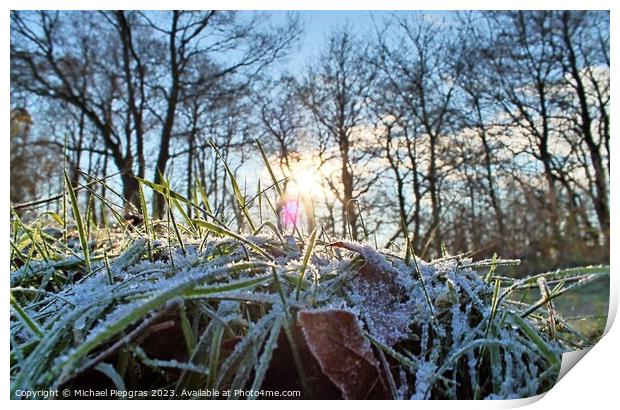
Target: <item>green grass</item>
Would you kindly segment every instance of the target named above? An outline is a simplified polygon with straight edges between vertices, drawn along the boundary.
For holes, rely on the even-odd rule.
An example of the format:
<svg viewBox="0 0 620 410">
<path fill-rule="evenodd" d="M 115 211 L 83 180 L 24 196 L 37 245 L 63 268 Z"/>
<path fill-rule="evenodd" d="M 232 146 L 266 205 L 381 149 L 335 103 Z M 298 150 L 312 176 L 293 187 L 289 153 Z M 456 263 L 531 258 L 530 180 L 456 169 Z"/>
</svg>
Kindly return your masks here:
<svg viewBox="0 0 620 410">
<path fill-rule="evenodd" d="M 503 275 L 498 267 L 516 263 L 495 258 L 485 261 L 473 261 L 464 255 L 446 256 L 430 263 L 420 260 L 408 245 L 404 254 L 383 254 L 367 246 L 360 251 L 336 251 L 315 230 L 307 236 L 281 231 L 268 194 L 282 194 L 271 167 L 272 185 L 251 199 L 242 194 L 231 171 L 228 176 L 249 230 L 241 233 L 214 216 L 203 186 L 198 184 L 192 199 L 171 190 L 167 181 L 159 185 L 140 179 L 141 224 L 134 226 L 114 212 L 119 227 L 92 225 L 86 230 L 78 200 L 67 177 L 65 182 L 72 215 L 43 214 L 27 225 L 14 214 L 11 229 L 11 392 L 72 387 L 185 392 L 203 389 L 299 389 L 305 398 L 337 397 L 322 388 L 330 382 L 318 368 L 297 319 L 297 311 L 345 305 L 354 307 L 369 345 L 382 361 L 382 378 L 390 385 L 390 394 L 428 398 L 470 398 L 527 396 L 547 390 L 554 384 L 561 352 L 594 344 L 604 328 L 609 290 L 607 266 L 549 272 L 518 280 Z M 392 307 L 396 318 L 403 306 L 411 306 L 403 336 L 393 343 L 378 331 L 372 317 L 375 304 Z M 396 267 L 407 274 L 387 285 L 396 287 L 381 297 L 359 300 L 358 288 L 373 270 L 378 277 Z M 169 206 L 165 221 L 153 220 L 146 210 L 145 187 L 164 197 Z M 254 198 L 273 209 L 274 221 L 261 212 L 257 220 L 250 207 Z M 549 285 L 551 302 L 541 296 L 536 278 L 544 278 Z M 456 338 L 455 319 L 459 315 L 467 321 L 466 332 Z M 43 227 L 61 230 L 59 239 L 43 234 Z M 556 329 L 549 329 L 549 301 L 552 305 Z M 505 373 L 514 372 L 515 386 L 504 384 Z M 76 238 L 80 251 L 69 247 L 67 238 Z M 197 211 L 191 218 L 182 206 Z M 528 369 L 540 369 L 534 380 Z M 99 205 L 116 209 L 109 200 Z"/>
</svg>

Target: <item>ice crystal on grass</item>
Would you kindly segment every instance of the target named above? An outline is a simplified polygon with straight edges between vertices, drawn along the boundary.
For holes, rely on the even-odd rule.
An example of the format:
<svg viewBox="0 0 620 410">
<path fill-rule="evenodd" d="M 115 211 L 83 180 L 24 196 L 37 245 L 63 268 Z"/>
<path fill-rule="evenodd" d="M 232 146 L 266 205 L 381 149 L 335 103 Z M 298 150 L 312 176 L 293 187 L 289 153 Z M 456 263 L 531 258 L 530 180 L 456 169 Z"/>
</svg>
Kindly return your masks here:
<svg viewBox="0 0 620 410">
<path fill-rule="evenodd" d="M 419 363 L 418 369 L 416 373 L 415 392 L 411 399 L 425 399 L 428 391 L 430 387 L 430 382 L 434 375 L 438 365 L 432 362 L 423 361 Z"/>
<path fill-rule="evenodd" d="M 386 284 L 370 284 L 361 280 L 354 278 L 350 285 L 350 291 L 348 295 L 353 306 L 357 307 L 361 317 L 366 323 L 372 334 L 376 336 L 378 340 L 390 346 L 407 337 L 409 332 L 409 325 L 411 322 L 411 314 L 413 310 L 413 303 L 409 300 L 402 302 L 394 300 Z"/>
<path fill-rule="evenodd" d="M 536 394 L 552 386 L 555 367 L 551 356 L 559 356 L 564 347 L 538 330 L 545 322 L 534 317 L 525 318 L 538 337 L 531 338 L 513 317 L 522 313 L 506 299 L 493 308 L 494 281 L 485 281 L 480 269 L 498 261 L 475 262 L 465 257 L 449 256 L 427 262 L 415 256 L 382 252 L 365 243 L 342 241 L 315 246 L 299 283 L 306 243 L 292 236 L 280 237 L 259 234 L 242 238 L 209 236 L 206 240 L 185 242 L 184 248 L 165 241 L 139 238 L 109 257 L 109 267 L 102 258 L 92 257 L 91 271 L 84 270 L 84 261 L 75 256 L 46 261 L 36 259 L 11 273 L 11 285 L 27 313 L 33 316 L 45 335 L 30 351 L 13 348 L 19 361 L 13 374 L 14 388 L 43 388 L 72 379 L 78 369 L 172 303 L 180 302 L 164 321 L 185 338 L 180 349 L 184 355 L 163 359 L 139 346 L 139 340 L 128 340 L 135 358 L 169 378 L 173 371 L 182 372 L 179 385 L 196 381 L 186 374 L 203 377 L 203 385 L 255 387 L 270 377 L 270 361 L 277 362 L 282 351 L 304 350 L 304 340 L 296 340 L 294 334 L 298 312 L 344 311 L 366 349 L 367 358 L 395 398 L 513 398 Z M 32 341 L 32 333 L 14 314 L 11 318 L 11 339 L 23 346 Z M 321 339 L 321 368 L 337 371 L 327 361 L 330 339 L 315 335 L 314 341 Z M 56 272 L 65 280 L 51 287 L 48 282 Z M 42 293 L 28 293 L 33 285 L 49 290 Z M 536 314 L 546 315 L 544 306 Z M 288 343 L 283 349 L 284 332 Z"/>
</svg>

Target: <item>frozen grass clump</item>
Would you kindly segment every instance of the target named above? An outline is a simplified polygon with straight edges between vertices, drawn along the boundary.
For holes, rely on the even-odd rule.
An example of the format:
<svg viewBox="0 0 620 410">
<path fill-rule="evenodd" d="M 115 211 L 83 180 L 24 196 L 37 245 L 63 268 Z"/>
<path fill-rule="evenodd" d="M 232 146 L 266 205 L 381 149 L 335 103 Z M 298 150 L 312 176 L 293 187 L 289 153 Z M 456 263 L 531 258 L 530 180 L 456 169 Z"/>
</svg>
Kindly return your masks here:
<svg viewBox="0 0 620 410">
<path fill-rule="evenodd" d="M 42 234 L 41 226 L 52 223 L 43 217 L 29 226 L 16 219 L 11 231 L 11 391 L 68 388 L 105 388 L 174 392 L 176 398 L 194 398 L 203 390 L 299 390 L 303 398 L 485 399 L 528 397 L 549 390 L 557 380 L 562 352 L 591 345 L 593 341 L 577 332 L 554 308 L 554 302 L 564 294 L 610 272 L 603 266 L 560 270 L 518 279 L 509 276 L 510 267 L 519 261 L 486 260 L 476 261 L 466 255 L 447 255 L 432 261 L 420 260 L 413 251 L 378 250 L 365 243 L 329 240 L 324 233 L 285 232 L 274 222 L 254 220 L 251 235 L 234 231 L 204 208 L 165 187 L 151 184 L 151 188 L 165 193 L 172 209 L 182 209 L 179 202 L 195 208 L 202 218 L 190 219 L 185 213 L 156 222 L 145 214 L 139 226 L 128 223 L 119 231 L 88 229 L 76 222 L 76 231 L 58 238 Z M 88 252 L 69 247 L 65 238 L 77 236 Z"/>
</svg>

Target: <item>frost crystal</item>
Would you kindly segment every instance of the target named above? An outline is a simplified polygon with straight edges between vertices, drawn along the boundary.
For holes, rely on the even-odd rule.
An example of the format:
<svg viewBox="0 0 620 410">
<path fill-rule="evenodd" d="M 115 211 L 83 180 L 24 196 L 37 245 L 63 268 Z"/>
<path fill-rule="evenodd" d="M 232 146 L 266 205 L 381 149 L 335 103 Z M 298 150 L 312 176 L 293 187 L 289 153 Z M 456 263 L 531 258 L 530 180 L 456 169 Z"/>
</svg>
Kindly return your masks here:
<svg viewBox="0 0 620 410">
<path fill-rule="evenodd" d="M 470 259 L 449 256 L 429 262 L 381 252 L 364 243 L 340 241 L 313 252 L 302 280 L 298 281 L 304 250 L 291 235 L 275 243 L 273 238 L 257 235 L 244 238 L 274 256 L 267 265 L 264 259 L 256 261 L 251 246 L 228 238 L 210 238 L 204 243 L 185 243 L 185 251 L 154 240 L 148 253 L 148 240 L 138 239 L 110 261 L 109 268 L 100 260 L 92 261 L 92 272 L 84 273 L 81 259 L 73 256 L 60 261 L 34 261 L 11 273 L 11 287 L 25 287 L 37 281 L 43 283 L 59 270 L 82 269 L 74 281 L 70 281 L 53 294 L 42 294 L 34 311 L 43 330 L 58 337 L 48 343 L 54 346 L 64 331 L 69 331 L 68 343 L 45 359 L 50 369 L 60 369 L 76 355 L 81 346 L 91 344 L 94 348 L 71 365 L 76 368 L 99 348 L 121 334 L 117 323 L 123 323 L 125 334 L 168 301 L 184 299 L 185 308 L 200 299 L 202 312 L 209 316 L 208 325 L 198 334 L 205 344 L 221 326 L 237 331 L 239 323 L 245 330 L 243 336 L 222 359 L 218 377 L 239 371 L 249 376 L 251 368 L 237 369 L 236 365 L 257 354 L 268 336 L 275 348 L 278 336 L 269 336 L 272 328 L 279 329 L 288 306 L 286 315 L 304 310 L 309 312 L 344 311 L 352 318 L 369 356 L 377 349 L 382 349 L 393 371 L 396 398 L 427 398 L 442 395 L 456 396 L 464 389 L 472 394 L 482 388 L 487 389 L 477 397 L 492 399 L 522 397 L 537 394 L 543 384 L 538 378 L 549 365 L 534 343 L 513 322 L 510 309 L 502 304 L 492 316 L 490 300 L 495 286 L 484 281 Z M 144 360 L 157 367 L 206 372 L 200 363 L 155 360 L 145 356 Z M 21 343 L 29 338 L 29 331 L 11 317 L 12 337 Z M 59 375 L 47 370 L 26 383 L 44 385 Z M 559 344 L 549 340 L 548 347 L 554 354 L 561 351 Z M 271 272 L 272 267 L 280 280 L 277 287 Z M 260 366 L 266 371 L 271 355 Z M 491 320 L 502 320 L 503 326 L 496 326 Z M 33 360 L 38 369 L 48 369 Z M 298 283 L 302 285 L 296 298 Z"/>
</svg>

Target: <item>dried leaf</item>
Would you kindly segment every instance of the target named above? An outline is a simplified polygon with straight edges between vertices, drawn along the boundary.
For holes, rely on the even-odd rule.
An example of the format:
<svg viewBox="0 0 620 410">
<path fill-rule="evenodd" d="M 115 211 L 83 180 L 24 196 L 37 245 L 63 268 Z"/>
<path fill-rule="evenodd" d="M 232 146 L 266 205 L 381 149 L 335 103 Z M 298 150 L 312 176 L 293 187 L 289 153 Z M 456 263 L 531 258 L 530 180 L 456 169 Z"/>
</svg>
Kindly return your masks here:
<svg viewBox="0 0 620 410">
<path fill-rule="evenodd" d="M 373 354 L 370 342 L 365 338 L 361 327 L 354 314 L 348 311 L 340 310 L 303 310 L 298 313 L 298 318 L 301 325 L 306 342 L 311 352 L 318 362 L 322 371 L 341 391 L 345 399 L 385 399 L 390 398 L 382 378 L 379 363 Z"/>
<path fill-rule="evenodd" d="M 360 309 L 361 317 L 369 328 L 371 334 L 382 342 L 390 346 L 407 337 L 411 313 L 413 308 L 406 289 L 398 279 L 398 272 L 382 254 L 369 246 L 353 242 L 332 242 L 330 246 L 340 247 L 360 254 L 365 259 L 365 264 L 348 284 L 347 289 L 349 298 L 354 305 Z"/>
<path fill-rule="evenodd" d="M 372 283 L 392 284 L 393 286 L 397 287 L 396 282 L 397 272 L 381 253 L 368 246 L 353 242 L 348 242 L 341 241 L 331 243 L 327 246 L 332 246 L 342 248 L 360 254 L 364 259 L 366 263 L 360 270 L 360 275 L 363 280 Z"/>
</svg>

